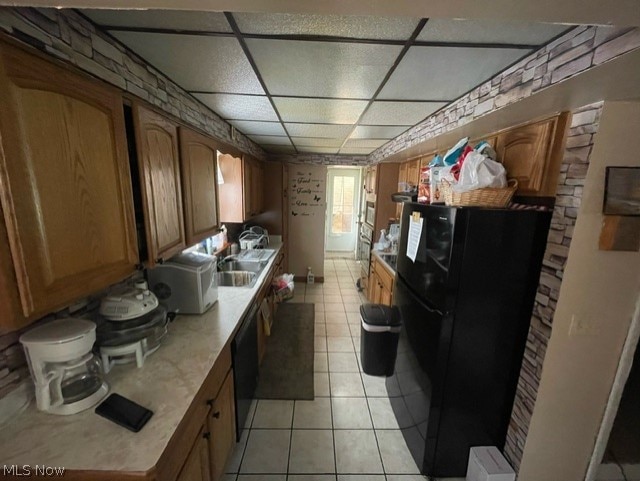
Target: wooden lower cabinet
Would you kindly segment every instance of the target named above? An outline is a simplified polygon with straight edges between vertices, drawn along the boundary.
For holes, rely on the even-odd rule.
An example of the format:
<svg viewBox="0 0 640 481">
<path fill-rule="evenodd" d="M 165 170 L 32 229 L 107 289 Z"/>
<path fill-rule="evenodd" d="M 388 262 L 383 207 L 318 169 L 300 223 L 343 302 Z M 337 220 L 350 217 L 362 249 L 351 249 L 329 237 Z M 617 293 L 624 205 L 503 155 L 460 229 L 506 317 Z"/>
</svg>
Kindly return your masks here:
<svg viewBox="0 0 640 481">
<path fill-rule="evenodd" d="M 267 299 L 269 309 L 268 309 L 272 324 L 277 310 L 277 299 L 271 287 L 273 279 L 277 276 L 283 273 L 284 256 L 285 258 L 284 251 L 281 251 L 271 269 L 270 273 L 267 277 L 269 281 L 265 286 L 257 298 L 258 302 L 261 303 L 263 299 Z M 259 363 L 261 363 L 266 352 L 268 337 L 269 335 L 264 324 L 264 319 L 261 311 L 259 311 L 259 316 L 257 329 L 258 349 L 258 357 Z"/>
<path fill-rule="evenodd" d="M 203 425 L 200 430 L 196 439 L 176 481 L 208 481 L 212 480 L 210 468 L 209 456 L 210 434 L 206 425 Z"/>
<path fill-rule="evenodd" d="M 217 481 L 222 478 L 226 464 L 236 444 L 234 387 L 230 348 L 226 346 L 220 354 L 215 364 L 161 457 L 151 478 L 143 478 L 155 481 Z"/>
<path fill-rule="evenodd" d="M 209 450 L 211 479 L 215 481 L 221 479 L 224 474 L 226 463 L 234 449 L 236 438 L 235 412 L 233 373 L 230 370 L 218 394 L 213 402 L 208 418 L 208 427 L 210 435 L 209 440 Z"/>
<path fill-rule="evenodd" d="M 383 264 L 374 257 L 372 257 L 371 264 L 370 275 L 368 285 L 368 297 L 371 302 L 375 304 L 392 305 L 392 300 L 394 276 Z"/>
</svg>

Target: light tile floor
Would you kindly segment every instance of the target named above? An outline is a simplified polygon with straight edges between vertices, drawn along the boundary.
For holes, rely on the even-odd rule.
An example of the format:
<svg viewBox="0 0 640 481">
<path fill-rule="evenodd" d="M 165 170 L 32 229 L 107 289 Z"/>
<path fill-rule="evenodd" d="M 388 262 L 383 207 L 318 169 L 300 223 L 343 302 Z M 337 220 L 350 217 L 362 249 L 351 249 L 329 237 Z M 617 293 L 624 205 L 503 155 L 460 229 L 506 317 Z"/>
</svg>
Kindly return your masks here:
<svg viewBox="0 0 640 481">
<path fill-rule="evenodd" d="M 360 326 L 359 305 L 367 300 L 356 289 L 355 282 L 360 272 L 360 265 L 355 261 L 347 259 L 324 260 L 325 284 L 296 284 L 291 302 L 311 302 L 315 304 L 315 401 L 282 401 L 260 400 L 255 403 L 247 422 L 247 426 L 228 466 L 225 481 L 421 481 L 427 479 L 421 475 L 407 448 L 387 397 L 384 378 L 369 376 L 361 372 L 359 359 L 360 343 Z"/>
</svg>

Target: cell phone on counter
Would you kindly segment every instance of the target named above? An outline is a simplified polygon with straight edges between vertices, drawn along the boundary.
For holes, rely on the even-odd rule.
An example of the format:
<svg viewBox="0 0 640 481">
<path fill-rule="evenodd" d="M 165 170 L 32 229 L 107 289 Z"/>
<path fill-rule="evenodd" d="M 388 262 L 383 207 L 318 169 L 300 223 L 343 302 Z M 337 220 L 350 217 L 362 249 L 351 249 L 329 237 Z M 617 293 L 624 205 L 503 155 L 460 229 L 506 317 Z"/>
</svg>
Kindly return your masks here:
<svg viewBox="0 0 640 481">
<path fill-rule="evenodd" d="M 95 413 L 109 420 L 134 432 L 139 432 L 153 415 L 152 411 L 116 393 L 112 393 L 99 405 L 95 409 Z"/>
</svg>

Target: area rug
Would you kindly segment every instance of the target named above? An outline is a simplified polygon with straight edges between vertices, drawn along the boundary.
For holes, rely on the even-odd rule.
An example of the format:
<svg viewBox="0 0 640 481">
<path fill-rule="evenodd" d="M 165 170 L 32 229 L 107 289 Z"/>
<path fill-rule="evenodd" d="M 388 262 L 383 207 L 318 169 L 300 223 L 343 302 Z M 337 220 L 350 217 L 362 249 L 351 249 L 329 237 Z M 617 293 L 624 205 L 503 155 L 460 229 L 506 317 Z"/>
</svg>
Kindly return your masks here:
<svg viewBox="0 0 640 481">
<path fill-rule="evenodd" d="M 260 369 L 258 384 L 255 397 L 261 399 L 314 400 L 314 305 L 307 303 L 286 303 L 281 304 L 278 308 L 267 344 L 266 352 Z"/>
</svg>

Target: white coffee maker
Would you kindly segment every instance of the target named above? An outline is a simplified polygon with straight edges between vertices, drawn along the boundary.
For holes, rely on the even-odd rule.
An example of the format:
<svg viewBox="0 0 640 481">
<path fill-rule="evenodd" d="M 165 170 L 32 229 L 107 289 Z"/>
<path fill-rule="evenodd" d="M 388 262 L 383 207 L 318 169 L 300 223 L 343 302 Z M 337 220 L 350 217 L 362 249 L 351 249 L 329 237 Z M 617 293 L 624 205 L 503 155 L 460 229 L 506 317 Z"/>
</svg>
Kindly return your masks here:
<svg viewBox="0 0 640 481">
<path fill-rule="evenodd" d="M 105 397 L 109 390 L 108 385 L 104 379 L 104 375 L 100 359 L 91 352 L 96 338 L 96 325 L 91 321 L 73 318 L 67 318 L 52 321 L 30 330 L 21 336 L 20 340 L 25 350 L 31 374 L 35 384 L 37 408 L 42 411 L 63 415 L 74 414 L 89 408 L 96 404 Z"/>
</svg>

